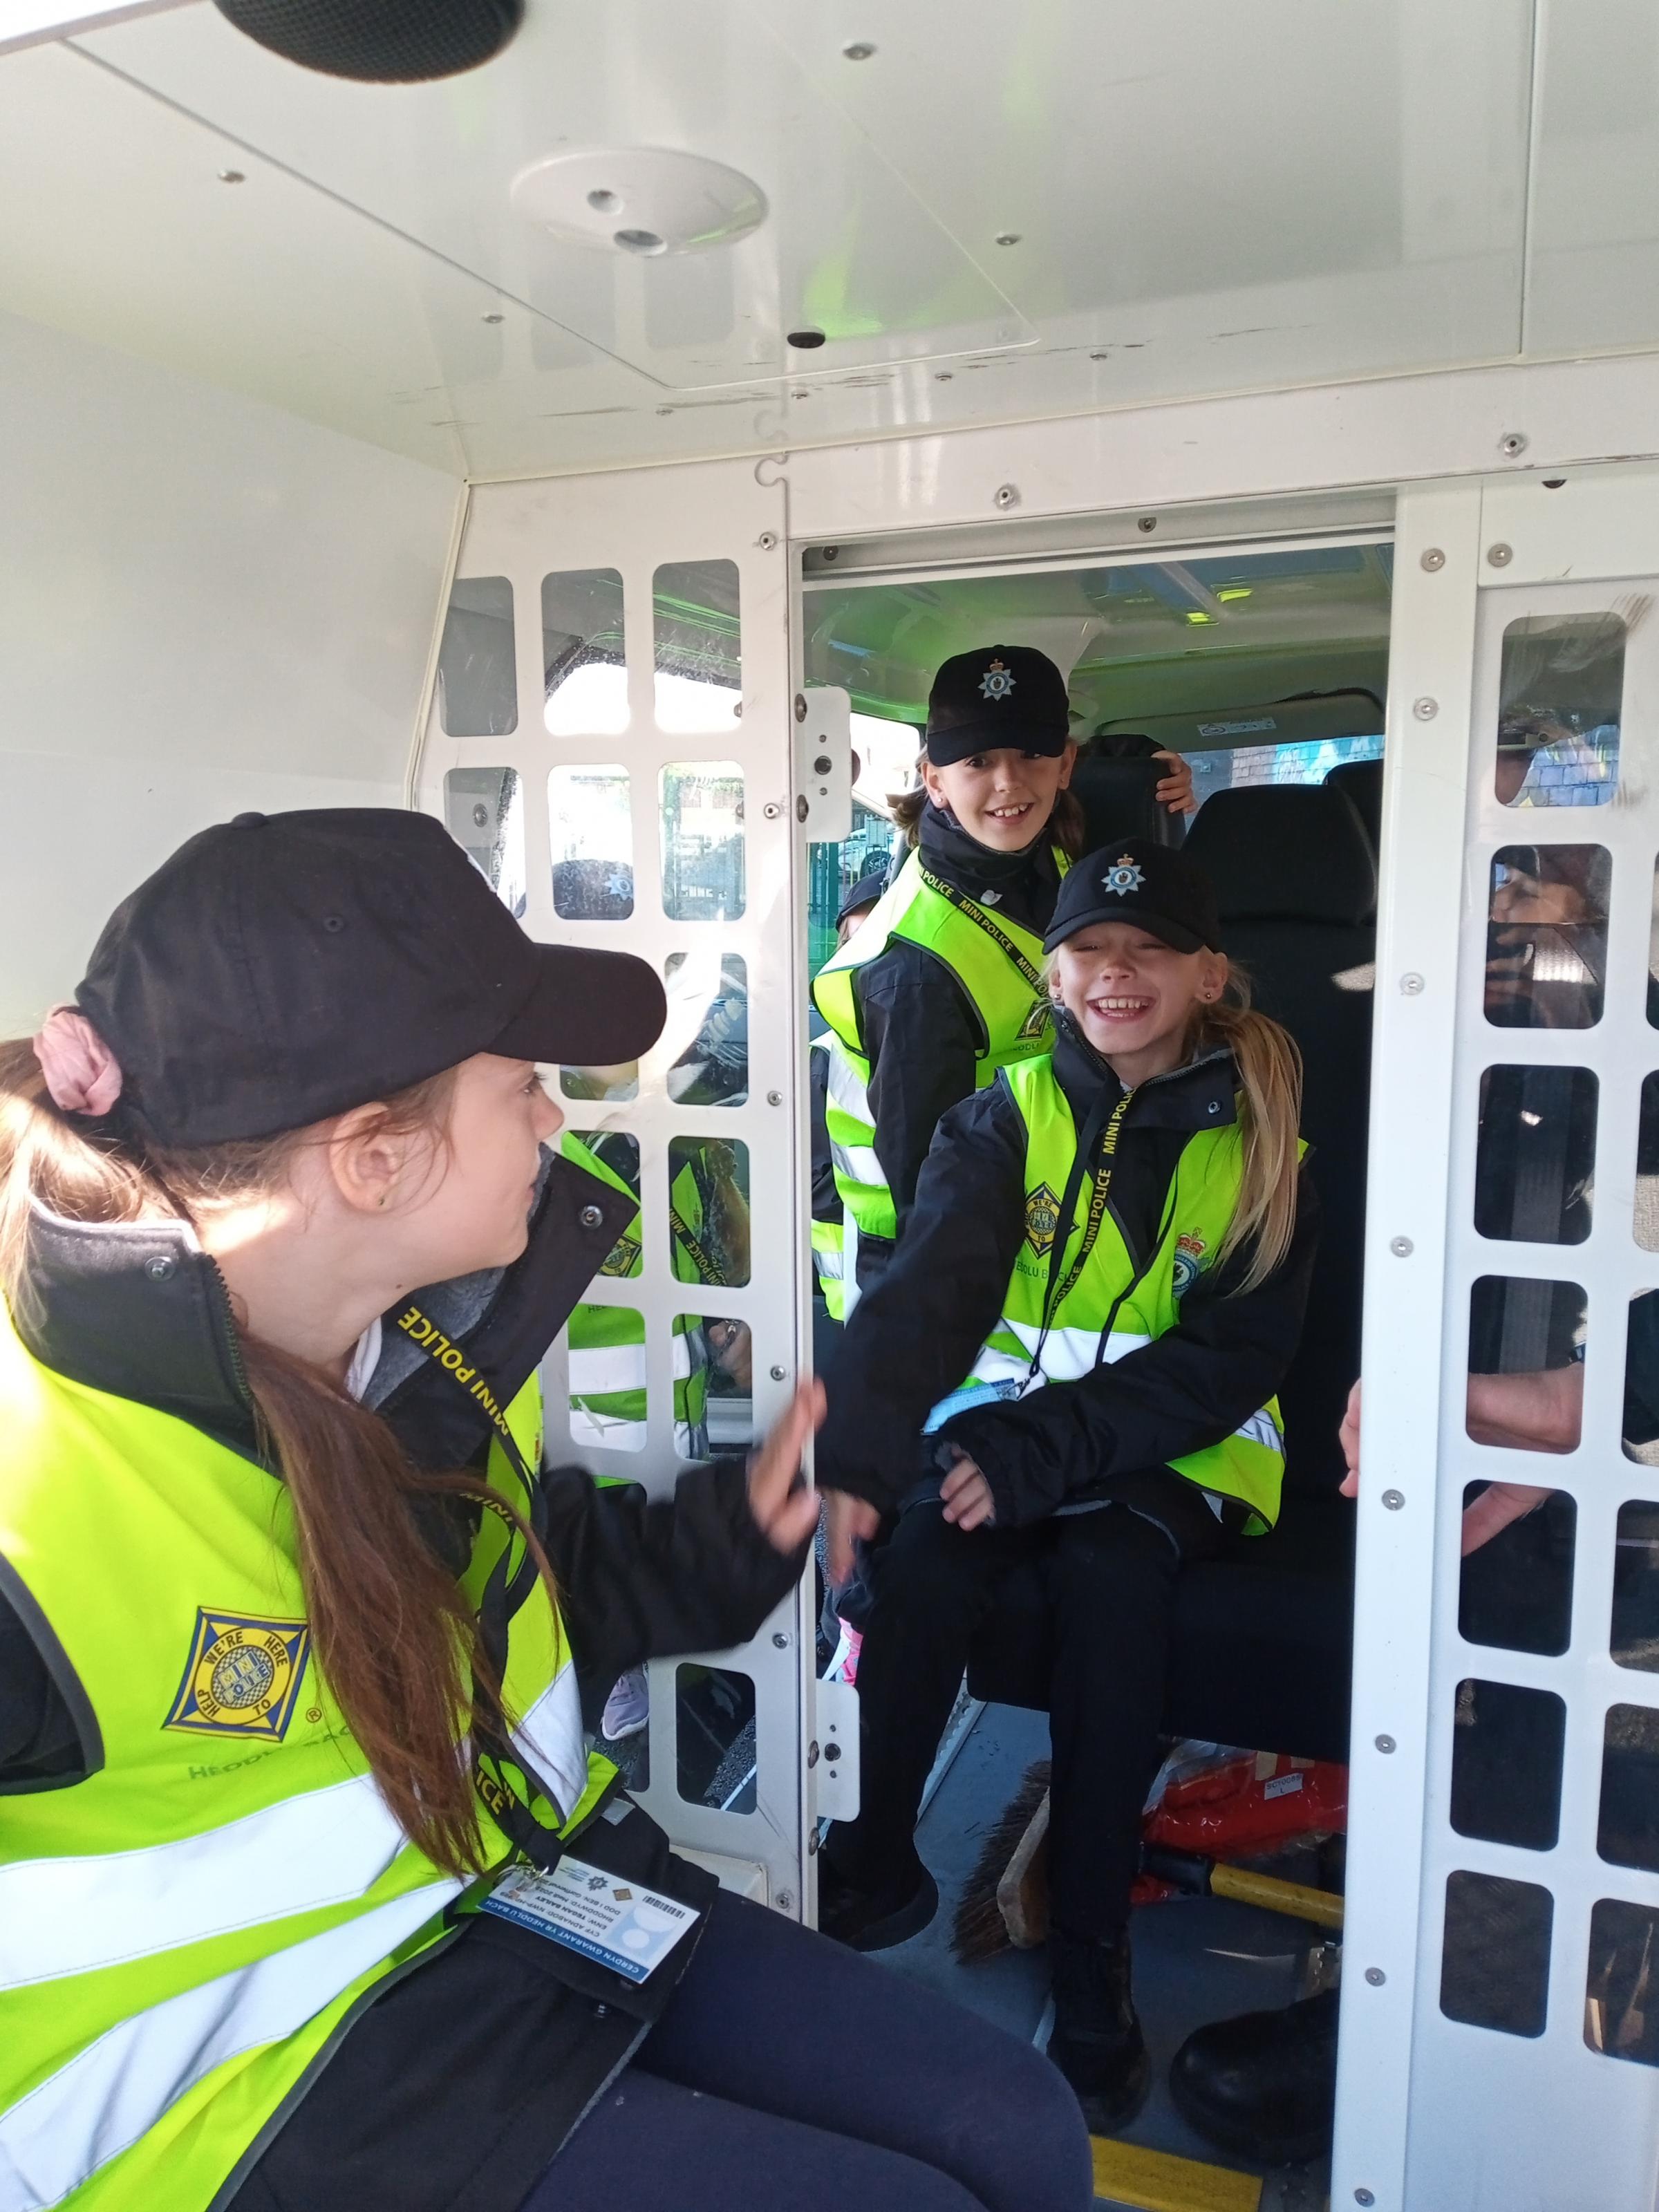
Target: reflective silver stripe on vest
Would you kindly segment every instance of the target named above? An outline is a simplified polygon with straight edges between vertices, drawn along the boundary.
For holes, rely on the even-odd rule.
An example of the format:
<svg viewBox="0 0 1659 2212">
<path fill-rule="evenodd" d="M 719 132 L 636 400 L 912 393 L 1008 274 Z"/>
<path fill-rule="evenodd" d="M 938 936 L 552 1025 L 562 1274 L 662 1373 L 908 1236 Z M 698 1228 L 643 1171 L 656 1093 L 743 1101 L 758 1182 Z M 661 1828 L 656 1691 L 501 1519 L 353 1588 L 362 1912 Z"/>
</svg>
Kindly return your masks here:
<svg viewBox="0 0 1659 2212">
<path fill-rule="evenodd" d="M 826 1098 L 849 1116 L 873 1127 L 866 1084 L 854 1064 L 845 1047 L 836 1036 L 828 1048 L 826 1076 Z"/>
<path fill-rule="evenodd" d="M 587 1765 L 575 1668 L 568 1659 L 554 1682 L 544 1692 L 511 1734 L 513 1748 L 526 1759 L 540 1781 L 547 1786 L 562 1814 L 567 1816 L 577 1804 L 586 1785 Z"/>
<path fill-rule="evenodd" d="M 279 1802 L 193 1837 L 140 1850 L 15 1863 L 0 1868 L 0 1989 L 95 1970 L 293 1915 L 349 1901 L 364 1894 L 394 1861 L 405 1839 L 368 1774 Z"/>
<path fill-rule="evenodd" d="M 1103 1361 L 1110 1364 L 1152 1341 L 1148 1334 L 1115 1331 L 1108 1337 L 1103 1352 L 1099 1329 L 1054 1327 L 1042 1341 L 1041 1373 L 1048 1382 L 1079 1380 Z M 1025 1377 L 1042 1334 L 1036 1326 L 1004 1318 L 999 1320 L 993 1334 L 1014 1336 L 1026 1349 L 1024 1358 L 989 1344 L 981 1351 L 972 1370 L 973 1378 L 991 1382 Z"/>
<path fill-rule="evenodd" d="M 145 2134 L 188 2092 L 219 2066 L 244 2052 L 292 2034 L 431 1917 L 464 1885 L 446 1878 L 119 2022 L 0 2117 L 0 2212 L 36 2212 L 57 2203 Z"/>
</svg>

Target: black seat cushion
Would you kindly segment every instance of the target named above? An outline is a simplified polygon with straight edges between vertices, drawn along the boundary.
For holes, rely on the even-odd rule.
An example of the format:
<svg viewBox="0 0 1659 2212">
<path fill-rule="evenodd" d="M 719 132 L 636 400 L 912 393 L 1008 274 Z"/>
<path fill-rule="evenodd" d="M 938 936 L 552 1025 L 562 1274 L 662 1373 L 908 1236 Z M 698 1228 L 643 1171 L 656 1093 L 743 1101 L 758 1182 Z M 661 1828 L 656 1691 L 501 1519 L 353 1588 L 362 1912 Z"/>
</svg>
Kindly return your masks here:
<svg viewBox="0 0 1659 2212">
<path fill-rule="evenodd" d="M 1340 791 L 1355 808 L 1364 828 L 1374 854 L 1379 853 L 1383 782 L 1383 763 L 1380 759 L 1346 763 L 1330 770 L 1324 780 L 1327 787 Z"/>
<path fill-rule="evenodd" d="M 1164 1723 L 1167 1734 L 1341 1762 L 1346 1760 L 1352 1646 L 1353 1510 L 1347 1499 L 1328 1496 L 1287 1498 L 1279 1527 L 1267 1538 L 1240 1540 L 1232 1557 L 1191 1565 L 1178 1583 Z M 984 1700 L 1047 1710 L 1053 1657 L 1052 1626 L 1039 1569 L 1029 1563 L 1014 1571 L 1000 1588 L 995 1611 L 975 1639 L 967 1676 L 971 1694 Z"/>
<path fill-rule="evenodd" d="M 1171 773 L 1169 763 L 1155 757 L 1151 738 L 1097 739 L 1080 752 L 1073 768 L 1070 788 L 1083 811 L 1085 827 L 1082 851 L 1090 854 L 1118 839 L 1140 836 L 1165 845 L 1180 845 L 1186 836 L 1186 817 L 1172 815 L 1155 799 L 1157 783 Z"/>
<path fill-rule="evenodd" d="M 1185 849 L 1211 876 L 1223 921 L 1285 920 L 1352 927 L 1374 920 L 1377 885 L 1375 854 L 1359 817 L 1342 793 L 1330 786 L 1266 785 L 1220 791 L 1206 801 L 1191 826 Z"/>
</svg>

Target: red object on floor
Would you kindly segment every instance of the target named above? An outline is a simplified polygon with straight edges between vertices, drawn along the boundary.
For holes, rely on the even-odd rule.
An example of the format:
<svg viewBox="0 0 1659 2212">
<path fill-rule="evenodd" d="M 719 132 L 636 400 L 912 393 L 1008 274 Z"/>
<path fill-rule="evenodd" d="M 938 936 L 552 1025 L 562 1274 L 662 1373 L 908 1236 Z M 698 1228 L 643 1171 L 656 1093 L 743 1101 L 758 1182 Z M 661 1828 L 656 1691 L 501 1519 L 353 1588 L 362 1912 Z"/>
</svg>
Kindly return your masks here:
<svg viewBox="0 0 1659 2212">
<path fill-rule="evenodd" d="M 1346 1832 L 1348 1769 L 1331 1762 L 1299 1762 L 1285 1756 L 1245 1753 L 1186 1781 L 1172 1783 L 1143 1824 L 1144 1842 L 1214 1858 L 1236 1857 L 1304 1834 Z"/>
</svg>

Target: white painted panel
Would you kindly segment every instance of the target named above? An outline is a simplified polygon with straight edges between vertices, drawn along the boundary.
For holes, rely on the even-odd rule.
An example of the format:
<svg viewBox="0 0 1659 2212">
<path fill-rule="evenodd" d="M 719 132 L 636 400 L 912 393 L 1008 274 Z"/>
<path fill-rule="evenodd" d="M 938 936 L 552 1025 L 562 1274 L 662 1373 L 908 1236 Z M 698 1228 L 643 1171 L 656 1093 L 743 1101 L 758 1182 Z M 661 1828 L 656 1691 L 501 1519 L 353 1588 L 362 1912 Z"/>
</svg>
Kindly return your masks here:
<svg viewBox="0 0 1659 2212">
<path fill-rule="evenodd" d="M 755 1424 L 764 1430 L 785 1407 L 807 1342 L 804 1182 L 805 1087 L 801 1081 L 805 902 L 798 889 L 804 834 L 795 824 L 784 490 L 742 462 L 483 488 L 471 496 L 459 575 L 505 577 L 512 582 L 518 680 L 517 727 L 507 736 L 451 738 L 433 713 L 420 765 L 420 804 L 443 819 L 445 774 L 456 767 L 514 768 L 524 785 L 528 927 L 538 937 L 629 951 L 662 968 L 672 954 L 737 954 L 746 963 L 748 1091 L 741 1105 L 696 1108 L 674 1103 L 665 1080 L 679 1044 L 660 1044 L 640 1063 L 637 1097 L 612 1103 L 560 1098 L 573 1127 L 625 1130 L 639 1142 L 644 1261 L 639 1278 L 597 1279 L 590 1296 L 641 1312 L 646 1325 L 647 1434 L 642 1451 L 605 1451 L 570 1430 L 564 1338 L 544 1365 L 549 1455 L 665 1492 L 679 1471 L 672 1413 L 675 1316 L 702 1313 L 742 1321 L 751 1329 Z M 776 1908 L 796 1914 L 811 1909 L 805 1743 L 813 1644 L 809 1576 L 750 1642 L 732 1654 L 706 1656 L 753 1679 L 757 1695 L 757 1810 L 748 1814 L 690 1803 L 676 1790 L 675 1662 L 651 1667 L 650 1785 L 640 1797 L 678 1842 L 765 1867 L 765 1893 Z M 657 717 L 653 684 L 653 583 L 661 562 L 734 562 L 741 591 L 742 717 L 723 731 L 679 735 Z M 620 734 L 549 734 L 544 720 L 541 590 L 550 572 L 615 570 L 622 579 L 629 726 Z M 732 920 L 671 920 L 660 896 L 662 831 L 658 778 L 665 765 L 697 760 L 737 763 L 744 775 L 745 909 Z M 547 793 L 550 769 L 582 764 L 629 775 L 635 904 L 627 920 L 569 920 L 554 910 Z M 752 1231 L 750 1282 L 737 1288 L 704 1288 L 673 1276 L 667 1224 L 670 1146 L 677 1137 L 736 1140 L 748 1147 Z"/>
<path fill-rule="evenodd" d="M 74 986 L 96 930 L 119 897 L 193 830 L 246 808 L 399 803 L 447 550 L 455 493 L 447 477 L 261 407 L 11 316 L 0 316 L 0 810 L 6 853 L 0 875 L 0 1024 L 12 1035 Z"/>
</svg>

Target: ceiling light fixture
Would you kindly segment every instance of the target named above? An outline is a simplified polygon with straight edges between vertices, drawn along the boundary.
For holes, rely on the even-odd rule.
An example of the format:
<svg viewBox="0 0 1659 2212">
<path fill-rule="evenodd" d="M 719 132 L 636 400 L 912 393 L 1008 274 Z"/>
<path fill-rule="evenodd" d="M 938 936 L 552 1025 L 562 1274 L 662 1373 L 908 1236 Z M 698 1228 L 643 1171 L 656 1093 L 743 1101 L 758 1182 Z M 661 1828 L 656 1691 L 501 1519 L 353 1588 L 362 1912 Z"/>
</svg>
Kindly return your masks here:
<svg viewBox="0 0 1659 2212">
<path fill-rule="evenodd" d="M 698 252 L 731 245 L 755 230 L 766 218 L 769 205 L 760 187 L 743 173 L 710 158 L 679 149 L 629 147 L 582 149 L 549 157 L 523 170 L 511 186 L 510 201 L 514 214 L 543 228 L 562 244 L 621 252 L 637 258 Z"/>
</svg>

